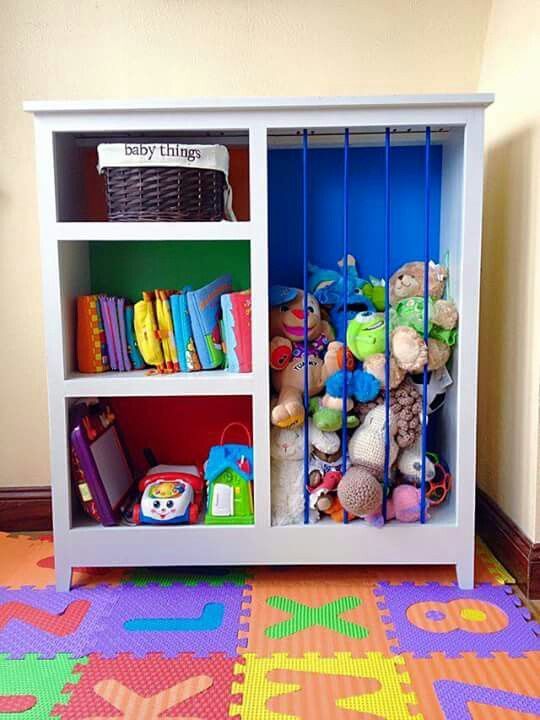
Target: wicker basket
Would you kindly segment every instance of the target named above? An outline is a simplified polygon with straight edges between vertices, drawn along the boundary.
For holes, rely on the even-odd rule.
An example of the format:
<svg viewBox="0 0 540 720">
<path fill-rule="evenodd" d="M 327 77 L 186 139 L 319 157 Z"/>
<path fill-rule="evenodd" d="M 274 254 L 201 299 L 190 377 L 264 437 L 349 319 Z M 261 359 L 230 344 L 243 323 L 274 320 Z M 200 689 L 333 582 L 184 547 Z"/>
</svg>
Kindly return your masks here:
<svg viewBox="0 0 540 720">
<path fill-rule="evenodd" d="M 229 154 L 226 147 L 218 145 L 207 146 L 167 143 L 135 143 L 99 144 L 98 149 L 98 172 L 105 174 L 108 219 L 112 221 L 219 221 L 225 219 L 234 219 L 231 203 L 232 193 L 228 181 Z"/>
<path fill-rule="evenodd" d="M 108 216 L 109 221 L 221 221 L 224 217 L 224 175 L 219 171 L 193 168 L 173 167 L 104 167 Z"/>
</svg>

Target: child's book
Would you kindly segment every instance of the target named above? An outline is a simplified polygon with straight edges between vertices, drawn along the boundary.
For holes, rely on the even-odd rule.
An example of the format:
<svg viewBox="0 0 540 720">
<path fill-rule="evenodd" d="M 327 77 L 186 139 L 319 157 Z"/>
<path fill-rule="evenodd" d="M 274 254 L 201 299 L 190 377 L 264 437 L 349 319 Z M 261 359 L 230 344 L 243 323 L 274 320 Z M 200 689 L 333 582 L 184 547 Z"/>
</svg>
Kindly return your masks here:
<svg viewBox="0 0 540 720">
<path fill-rule="evenodd" d="M 125 321 L 125 298 L 116 298 L 116 309 L 118 321 L 120 340 L 120 345 L 124 368 L 127 371 L 132 369 L 132 365 L 129 357 Z"/>
<path fill-rule="evenodd" d="M 79 372 L 97 373 L 109 370 L 109 363 L 105 333 L 98 297 L 95 295 L 77 296 L 77 359 Z"/>
<path fill-rule="evenodd" d="M 117 368 L 120 372 L 125 370 L 121 345 L 120 332 L 117 309 L 117 302 L 115 297 L 106 298 L 106 302 L 108 307 L 110 320 L 112 331 L 112 335 L 116 358 Z"/>
<path fill-rule="evenodd" d="M 190 372 L 200 370 L 201 366 L 195 346 L 191 321 L 187 303 L 187 294 L 191 289 L 191 287 L 185 287 L 181 292 L 171 295 L 170 299 L 174 330 L 177 346 L 178 358 L 181 371 L 186 372 Z"/>
<path fill-rule="evenodd" d="M 221 308 L 220 301 L 221 295 L 232 292 L 232 279 L 230 275 L 224 275 L 199 290 L 187 292 L 188 307 L 192 324 L 195 344 L 202 368 L 207 369 L 217 368 L 223 365 L 224 357 L 220 327 L 220 312 Z"/>
<path fill-rule="evenodd" d="M 101 294 L 99 297 L 100 308 L 105 332 L 110 368 L 113 370 L 119 370 L 114 339 L 110 309 L 108 303 L 108 298 Z"/>
<path fill-rule="evenodd" d="M 143 291 L 143 299 L 135 304 L 134 309 L 134 326 L 138 346 L 142 356 L 146 364 L 155 366 L 160 373 L 164 372 L 165 368 L 162 347 L 160 340 L 154 309 L 154 293 Z"/>
<path fill-rule="evenodd" d="M 179 367 L 176 344 L 170 307 L 169 298 L 171 291 L 156 288 L 155 293 L 156 313 L 159 335 L 162 345 L 165 362 L 166 372 L 179 372 Z"/>
<path fill-rule="evenodd" d="M 138 347 L 135 335 L 134 322 L 134 312 L 133 305 L 127 303 L 124 310 L 125 318 L 125 327 L 128 355 L 128 356 L 134 369 L 143 369 L 145 365 L 144 361 Z"/>
<path fill-rule="evenodd" d="M 251 362 L 252 349 L 251 330 L 251 294 L 250 290 L 221 295 L 221 303 L 223 318 L 223 339 L 226 356 L 226 370 L 233 372 L 251 372 L 252 367 Z"/>
</svg>

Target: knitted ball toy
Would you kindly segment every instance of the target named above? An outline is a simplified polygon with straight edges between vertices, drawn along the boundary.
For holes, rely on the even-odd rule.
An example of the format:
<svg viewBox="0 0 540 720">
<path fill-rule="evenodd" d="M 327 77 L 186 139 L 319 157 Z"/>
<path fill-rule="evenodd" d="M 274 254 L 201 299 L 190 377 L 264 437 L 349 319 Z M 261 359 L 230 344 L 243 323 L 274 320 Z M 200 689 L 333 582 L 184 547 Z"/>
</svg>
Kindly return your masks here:
<svg viewBox="0 0 540 720">
<path fill-rule="evenodd" d="M 381 507 L 383 491 L 381 485 L 374 476 L 366 469 L 361 466 L 351 466 L 344 475 L 338 486 L 337 492 L 339 501 L 345 510 L 349 513 L 356 516 L 364 516 L 378 511 Z"/>
</svg>

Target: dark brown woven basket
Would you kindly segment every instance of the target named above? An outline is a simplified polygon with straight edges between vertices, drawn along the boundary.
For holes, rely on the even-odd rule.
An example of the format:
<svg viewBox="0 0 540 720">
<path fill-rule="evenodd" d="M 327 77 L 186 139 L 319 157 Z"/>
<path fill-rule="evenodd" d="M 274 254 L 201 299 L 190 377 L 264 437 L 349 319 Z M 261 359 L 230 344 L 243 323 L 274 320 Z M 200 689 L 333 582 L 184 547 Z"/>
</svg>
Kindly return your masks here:
<svg viewBox="0 0 540 720">
<path fill-rule="evenodd" d="M 161 167 L 108 167 L 104 168 L 108 214 L 109 221 L 221 221 L 224 217 L 224 173 L 215 170 L 177 167 Z"/>
</svg>

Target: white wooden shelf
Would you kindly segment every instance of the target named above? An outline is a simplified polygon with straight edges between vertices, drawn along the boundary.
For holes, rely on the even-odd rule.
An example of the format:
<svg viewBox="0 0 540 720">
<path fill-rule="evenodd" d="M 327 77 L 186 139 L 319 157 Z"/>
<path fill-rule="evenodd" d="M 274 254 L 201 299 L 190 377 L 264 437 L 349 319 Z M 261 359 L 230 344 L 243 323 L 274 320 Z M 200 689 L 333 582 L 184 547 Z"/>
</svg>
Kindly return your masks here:
<svg viewBox="0 0 540 720">
<path fill-rule="evenodd" d="M 201 396 L 219 396 L 252 395 L 254 386 L 252 373 L 232 373 L 221 370 L 211 370 L 188 373 L 180 373 L 148 375 L 148 370 L 123 372 L 109 372 L 98 374 L 71 373 L 64 381 L 64 397 L 76 397 L 155 396 L 173 396 L 178 395 Z"/>
<path fill-rule="evenodd" d="M 217 241 L 250 240 L 252 236 L 252 226 L 249 221 L 235 222 L 225 221 L 215 222 L 94 222 L 55 222 L 52 233 L 58 241 L 187 241 Z"/>
<path fill-rule="evenodd" d="M 70 588 L 72 568 L 80 566 L 303 564 L 370 564 L 423 563 L 456 564 L 460 587 L 471 588 L 474 582 L 474 533 L 478 322 L 481 234 L 484 108 L 494 100 L 490 94 L 369 97 L 249 98 L 75 102 L 29 102 L 24 107 L 35 114 L 37 168 L 42 246 L 45 334 L 47 349 L 56 582 L 59 591 Z M 404 143 L 409 129 L 429 127 L 443 132 L 441 158 L 439 255 L 448 257 L 453 296 L 460 313 L 460 340 L 452 356 L 454 382 L 443 405 L 444 455 L 456 480 L 450 499 L 425 525 L 391 522 L 381 530 L 356 521 L 346 525 L 327 521 L 311 526 L 271 527 L 270 430 L 270 390 L 268 366 L 269 202 L 268 152 L 284 131 L 296 143 L 302 128 L 321 132 L 320 144 L 328 141 L 323 135 L 351 129 L 351 136 L 372 135 L 389 126 Z M 105 527 L 78 516 L 78 503 L 70 483 L 68 399 L 77 397 L 182 396 L 250 396 L 252 408 L 255 524 L 251 526 L 135 527 Z M 91 290 L 90 248 L 93 241 L 250 241 L 252 307 L 253 373 L 235 374 L 220 371 L 148 376 L 145 371 L 88 375 L 72 372 L 75 337 L 74 297 Z M 179 133 L 198 137 L 203 132 L 241 131 L 249 145 L 250 221 L 209 223 L 147 223 L 59 222 L 57 218 L 76 218 L 80 202 L 74 190 L 80 169 L 69 157 L 69 142 L 58 142 L 60 136 L 120 137 L 128 130 L 133 133 Z M 65 202 L 58 215 L 58 200 L 64 190 Z M 293 262 L 286 253 L 281 263 Z M 291 210 L 282 202 L 283 214 Z"/>
</svg>

